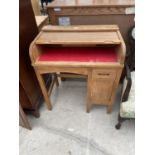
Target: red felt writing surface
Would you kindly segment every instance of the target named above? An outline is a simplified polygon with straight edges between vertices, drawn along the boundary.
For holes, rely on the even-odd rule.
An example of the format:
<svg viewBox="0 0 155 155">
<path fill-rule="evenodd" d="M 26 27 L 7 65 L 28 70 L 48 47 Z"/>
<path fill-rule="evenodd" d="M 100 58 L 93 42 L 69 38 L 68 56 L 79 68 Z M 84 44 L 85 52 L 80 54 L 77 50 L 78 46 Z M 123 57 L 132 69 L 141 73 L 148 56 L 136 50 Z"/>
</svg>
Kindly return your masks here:
<svg viewBox="0 0 155 155">
<path fill-rule="evenodd" d="M 111 47 L 66 47 L 60 48 L 62 47 L 55 47 L 49 48 L 45 47 L 43 51 L 39 58 L 39 61 L 60 61 L 85 62 L 117 62 L 117 55 L 115 51 L 115 48 Z"/>
</svg>

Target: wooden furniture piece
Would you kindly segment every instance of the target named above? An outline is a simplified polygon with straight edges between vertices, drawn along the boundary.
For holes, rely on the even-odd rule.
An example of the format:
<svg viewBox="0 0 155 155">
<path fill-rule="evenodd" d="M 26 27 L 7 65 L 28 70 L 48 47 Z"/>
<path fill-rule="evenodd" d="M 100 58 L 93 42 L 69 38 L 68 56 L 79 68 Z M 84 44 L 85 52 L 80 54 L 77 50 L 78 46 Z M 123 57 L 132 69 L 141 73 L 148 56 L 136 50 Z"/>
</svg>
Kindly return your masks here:
<svg viewBox="0 0 155 155">
<path fill-rule="evenodd" d="M 27 117 L 22 108 L 20 104 L 19 105 L 19 125 L 30 130 L 32 129 L 28 121 Z"/>
<path fill-rule="evenodd" d="M 42 27 L 48 24 L 49 20 L 48 21 L 48 16 L 44 15 L 46 16 L 40 15 L 42 16 L 35 16 L 37 26 L 40 32 L 42 28 Z"/>
<path fill-rule="evenodd" d="M 106 24 L 106 25 L 110 24 L 114 24 L 118 25 L 121 33 L 127 45 L 128 41 L 128 31 L 130 27 L 134 25 L 134 0 L 55 0 L 47 6 L 47 11 L 49 15 L 50 23 L 53 25 L 101 25 Z"/>
<path fill-rule="evenodd" d="M 128 65 L 126 65 L 126 75 L 124 81 L 123 80 L 122 93 L 121 93 L 122 95 L 120 108 L 120 112 L 118 116 L 118 122 L 115 127 L 117 128 L 115 129 L 120 129 L 122 122 L 124 122 L 126 120 L 130 119 L 134 119 L 135 117 L 135 71 L 130 72 Z"/>
<path fill-rule="evenodd" d="M 49 98 L 49 95 L 46 89 L 42 75 L 46 73 L 55 73 L 60 72 L 79 74 L 85 76 L 87 79 L 87 112 L 89 112 L 93 104 L 106 105 L 108 113 L 112 111 L 112 105 L 114 101 L 116 91 L 120 78 L 124 62 L 125 54 L 126 51 L 125 44 L 120 33 L 118 26 L 114 25 L 96 25 L 92 26 L 45 26 L 40 33 L 31 44 L 30 49 L 30 55 L 31 61 L 33 66 L 45 99 L 48 109 L 51 110 L 52 108 L 52 104 Z"/>
<path fill-rule="evenodd" d="M 34 16 L 38 16 L 41 15 L 41 9 L 39 5 L 39 0 L 31 0 L 31 2 L 34 14 L 36 15 Z"/>
<path fill-rule="evenodd" d="M 31 0 L 20 0 L 19 3 L 19 51 L 19 97 L 20 103 L 22 107 L 25 112 L 30 112 L 36 116 L 37 117 L 39 117 L 39 113 L 38 110 L 39 106 L 43 101 L 42 93 L 41 92 L 35 73 L 32 66 L 31 67 L 31 63 L 29 55 L 29 48 L 30 44 L 37 35 L 38 33 L 38 28 L 36 24 L 35 18 L 31 4 Z M 51 75 L 44 75 L 44 79 L 47 86 L 51 83 L 52 80 Z"/>
</svg>

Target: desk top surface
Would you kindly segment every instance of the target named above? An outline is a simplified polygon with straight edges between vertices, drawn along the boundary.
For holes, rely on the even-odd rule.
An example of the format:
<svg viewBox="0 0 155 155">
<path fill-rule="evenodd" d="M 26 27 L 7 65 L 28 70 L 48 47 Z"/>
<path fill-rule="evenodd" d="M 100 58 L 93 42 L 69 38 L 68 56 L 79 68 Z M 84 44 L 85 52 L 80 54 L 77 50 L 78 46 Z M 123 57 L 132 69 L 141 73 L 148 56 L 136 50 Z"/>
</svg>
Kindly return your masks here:
<svg viewBox="0 0 155 155">
<path fill-rule="evenodd" d="M 48 26 L 44 27 L 40 34 L 38 36 L 35 42 L 37 44 L 58 44 L 75 45 L 80 44 L 78 45 L 95 44 L 120 44 L 121 42 L 121 40 L 118 33 L 119 28 L 115 25 L 102 25 L 98 26 L 92 25 L 94 26 L 66 26 L 68 27 L 62 26 Z"/>
<path fill-rule="evenodd" d="M 78 6 L 76 7 L 80 6 L 78 7 L 85 6 L 133 6 L 135 5 L 135 1 L 133 0 L 54 0 L 53 2 L 48 5 L 48 7 L 69 7 Z"/>
</svg>

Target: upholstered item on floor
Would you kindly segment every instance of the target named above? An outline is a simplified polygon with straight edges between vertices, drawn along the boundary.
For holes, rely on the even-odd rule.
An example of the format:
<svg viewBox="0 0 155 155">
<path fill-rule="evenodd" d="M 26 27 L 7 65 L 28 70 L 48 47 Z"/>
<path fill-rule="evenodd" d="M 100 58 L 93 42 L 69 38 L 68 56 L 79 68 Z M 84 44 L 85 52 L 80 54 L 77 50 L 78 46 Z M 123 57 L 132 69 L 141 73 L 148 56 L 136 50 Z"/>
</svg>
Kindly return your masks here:
<svg viewBox="0 0 155 155">
<path fill-rule="evenodd" d="M 120 116 L 124 118 L 135 118 L 135 72 L 131 72 L 132 85 L 129 93 L 128 100 L 126 102 L 122 102 L 120 108 Z"/>
<path fill-rule="evenodd" d="M 134 119 L 135 117 L 135 71 L 131 72 L 130 71 L 130 70 L 127 64 L 125 66 L 125 79 L 124 77 L 122 92 L 121 91 L 122 96 L 120 105 L 120 111 L 118 117 L 118 123 L 115 125 L 116 129 L 120 129 L 122 122 L 126 121 L 124 120 Z"/>
</svg>

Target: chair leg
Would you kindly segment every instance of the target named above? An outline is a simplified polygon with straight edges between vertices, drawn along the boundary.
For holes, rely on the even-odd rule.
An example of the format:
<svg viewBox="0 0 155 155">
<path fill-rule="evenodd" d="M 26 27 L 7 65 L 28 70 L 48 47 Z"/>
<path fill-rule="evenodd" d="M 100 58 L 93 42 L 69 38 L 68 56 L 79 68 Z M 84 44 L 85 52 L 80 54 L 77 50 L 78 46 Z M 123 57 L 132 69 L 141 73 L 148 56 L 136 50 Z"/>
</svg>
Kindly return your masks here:
<svg viewBox="0 0 155 155">
<path fill-rule="evenodd" d="M 41 0 L 41 5 L 42 9 L 44 9 L 43 0 Z"/>
<path fill-rule="evenodd" d="M 118 115 L 118 122 L 115 126 L 116 129 L 120 129 L 121 127 L 122 121 L 123 123 L 126 119 L 119 116 L 121 115 Z"/>
<path fill-rule="evenodd" d="M 43 97 L 44 95 L 45 103 L 46 104 L 48 109 L 51 110 L 52 109 L 52 105 L 48 95 L 48 91 L 47 91 L 45 83 L 43 78 L 41 74 L 36 71 L 35 70 L 37 78 L 42 91 Z"/>
</svg>

